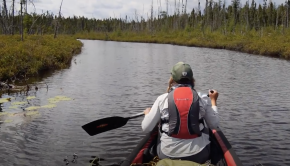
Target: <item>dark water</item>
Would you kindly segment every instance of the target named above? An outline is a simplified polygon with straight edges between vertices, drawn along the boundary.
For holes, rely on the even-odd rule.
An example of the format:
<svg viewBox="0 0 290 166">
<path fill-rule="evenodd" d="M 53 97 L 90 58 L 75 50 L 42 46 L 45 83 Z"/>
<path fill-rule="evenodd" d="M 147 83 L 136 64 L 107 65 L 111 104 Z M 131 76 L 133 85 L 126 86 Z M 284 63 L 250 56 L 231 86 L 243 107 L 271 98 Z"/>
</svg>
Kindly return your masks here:
<svg viewBox="0 0 290 166">
<path fill-rule="evenodd" d="M 31 105 L 40 106 L 47 104 L 49 98 L 59 95 L 64 95 L 74 100 L 58 102 L 56 108 L 38 109 L 39 115 L 24 116 L 21 109 L 7 109 L 13 101 L 26 101 L 26 96 L 22 94 L 13 94 L 14 100 L 2 105 L 3 111 L 20 114 L 0 116 L 0 121 L 8 120 L 0 125 L 0 166 L 24 166 L 39 165 L 58 166 L 65 165 L 64 161 L 65 155 L 71 161 L 75 152 L 79 155 L 78 163 L 69 165 L 89 165 L 90 155 L 98 156 L 108 160 L 100 163 L 105 164 L 117 163 L 126 157 L 143 136 L 140 125 L 142 118 L 129 121 L 124 127 L 92 137 L 83 131 L 81 126 L 91 121 L 112 115 L 127 116 L 141 112 L 145 108 L 152 105 L 157 96 L 165 92 L 170 74 L 171 67 L 178 61 L 185 61 L 193 67 L 197 90 L 204 91 L 209 88 L 217 89 L 220 93 L 218 104 L 221 120 L 221 127 L 224 133 L 231 143 L 239 157 L 245 165 L 290 165 L 290 72 L 290 65 L 288 61 L 234 52 L 230 51 L 167 45 L 97 41 L 89 41 L 83 40 L 84 46 L 82 53 L 75 57 L 76 61 L 67 69 L 55 72 L 38 80 L 35 84 L 39 87 L 39 91 L 31 90 L 28 95 L 37 97 L 22 105 L 23 109 Z M 44 83 L 48 85 L 48 89 Z"/>
</svg>

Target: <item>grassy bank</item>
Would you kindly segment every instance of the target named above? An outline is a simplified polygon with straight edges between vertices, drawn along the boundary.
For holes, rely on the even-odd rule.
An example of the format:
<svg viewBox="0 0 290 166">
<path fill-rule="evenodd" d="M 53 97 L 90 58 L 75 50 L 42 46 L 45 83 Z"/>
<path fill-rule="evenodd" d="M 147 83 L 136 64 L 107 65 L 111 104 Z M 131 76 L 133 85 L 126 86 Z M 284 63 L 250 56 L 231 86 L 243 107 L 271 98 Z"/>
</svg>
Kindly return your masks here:
<svg viewBox="0 0 290 166">
<path fill-rule="evenodd" d="M 37 75 L 41 70 L 66 68 L 70 63 L 73 56 L 81 51 L 82 43 L 75 38 L 86 39 L 92 39 L 118 41 L 134 42 L 157 43 L 172 44 L 190 46 L 214 48 L 233 50 L 249 53 L 269 56 L 287 59 L 290 59 L 290 31 L 274 30 L 270 28 L 265 28 L 261 31 L 257 31 L 253 30 L 246 33 L 229 33 L 225 34 L 221 31 L 216 31 L 212 32 L 208 31 L 203 31 L 195 29 L 185 28 L 185 30 L 173 31 L 158 31 L 154 33 L 144 32 L 122 31 L 118 30 L 113 32 L 107 33 L 96 32 L 75 34 L 73 37 L 69 36 L 61 35 L 55 40 L 52 35 L 37 36 L 35 35 L 26 35 L 23 42 L 21 41 L 21 37 L 17 35 L 12 36 L 8 35 L 4 35 L 0 36 L 0 81 L 6 80 L 8 78 L 22 76 L 25 72 L 26 76 Z"/>
<path fill-rule="evenodd" d="M 109 33 L 80 33 L 75 35 L 77 38 L 88 39 L 108 40 L 115 41 L 136 42 L 157 43 L 172 44 L 190 46 L 203 47 L 225 49 L 238 51 L 242 52 L 275 57 L 287 59 L 290 59 L 290 30 L 289 32 L 277 30 L 275 31 L 270 28 L 266 29 L 262 31 L 257 31 L 253 30 L 246 33 L 232 33 L 224 34 L 220 31 L 211 32 L 209 31 L 205 31 L 203 32 L 199 30 L 186 28 L 184 31 L 178 31 L 158 32 L 154 33 L 142 32 L 134 33 L 136 32 L 127 32 L 117 31 Z"/>
<path fill-rule="evenodd" d="M 74 38 L 69 36 L 59 36 L 58 38 L 54 39 L 52 35 L 46 35 L 42 36 L 30 35 L 25 36 L 23 43 L 20 36 L 16 35 L 13 36 L 9 35 L 0 35 L 0 81 L 6 80 L 6 79 L 14 77 L 19 77 L 24 74 L 28 76 L 34 75 L 38 74 L 42 70 L 63 68 L 70 64 L 73 55 L 77 54 L 81 52 L 82 43 Z"/>
</svg>

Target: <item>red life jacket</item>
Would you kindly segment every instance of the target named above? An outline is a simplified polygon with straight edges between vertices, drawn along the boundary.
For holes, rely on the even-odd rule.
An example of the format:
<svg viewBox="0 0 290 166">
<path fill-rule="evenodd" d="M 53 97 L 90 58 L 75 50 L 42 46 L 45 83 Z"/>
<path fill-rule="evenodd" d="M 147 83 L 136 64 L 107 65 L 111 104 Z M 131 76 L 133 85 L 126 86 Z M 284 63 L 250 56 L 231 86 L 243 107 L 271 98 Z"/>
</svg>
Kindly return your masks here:
<svg viewBox="0 0 290 166">
<path fill-rule="evenodd" d="M 197 93 L 194 89 L 191 88 L 191 86 L 182 85 L 169 92 L 168 97 L 168 110 L 169 118 L 167 123 L 169 124 L 169 130 L 167 133 L 169 136 L 182 139 L 192 139 L 201 136 L 202 132 L 203 131 L 200 131 L 199 123 L 203 123 L 203 119 L 199 119 L 199 97 Z"/>
</svg>

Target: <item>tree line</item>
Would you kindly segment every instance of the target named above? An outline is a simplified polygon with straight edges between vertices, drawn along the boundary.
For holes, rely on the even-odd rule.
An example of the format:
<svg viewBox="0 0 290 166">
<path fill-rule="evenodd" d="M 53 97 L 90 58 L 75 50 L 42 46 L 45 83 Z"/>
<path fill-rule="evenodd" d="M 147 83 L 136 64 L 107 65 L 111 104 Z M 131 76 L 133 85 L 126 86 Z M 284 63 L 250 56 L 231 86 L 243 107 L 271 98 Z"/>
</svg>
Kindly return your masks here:
<svg viewBox="0 0 290 166">
<path fill-rule="evenodd" d="M 58 15 L 49 12 L 41 13 L 27 13 L 27 0 L 20 0 L 20 10 L 15 12 L 15 0 L 12 0 L 12 6 L 8 8 L 5 0 L 3 0 L 0 10 L 0 34 L 8 35 L 21 34 L 25 33 L 29 35 L 35 34 L 39 35 L 50 34 L 73 34 L 85 32 L 106 32 L 119 31 L 142 32 L 148 32 L 153 33 L 160 31 L 169 31 L 193 29 L 198 29 L 202 32 L 209 30 L 210 32 L 219 31 L 226 35 L 229 33 L 245 33 L 252 30 L 261 31 L 265 28 L 269 28 L 280 31 L 282 33 L 289 28 L 289 14 L 290 0 L 287 0 L 283 3 L 278 5 L 269 0 L 263 0 L 262 5 L 253 0 L 248 0 L 245 4 L 241 4 L 240 0 L 232 0 L 230 4 L 226 6 L 225 2 L 210 0 L 205 0 L 205 8 L 201 10 L 200 0 L 198 1 L 197 8 L 193 9 L 189 12 L 186 11 L 187 5 L 187 0 L 175 0 L 174 7 L 174 14 L 168 15 L 168 0 L 167 1 L 166 11 L 162 11 L 160 6 L 153 6 L 153 0 L 151 6 L 151 12 L 147 14 L 147 17 L 139 16 L 136 10 L 135 16 L 127 16 L 124 18 L 109 18 L 103 19 L 87 18 L 82 16 L 64 17 L 61 14 L 61 7 Z M 154 8 L 157 8 L 157 15 L 154 15 Z"/>
</svg>

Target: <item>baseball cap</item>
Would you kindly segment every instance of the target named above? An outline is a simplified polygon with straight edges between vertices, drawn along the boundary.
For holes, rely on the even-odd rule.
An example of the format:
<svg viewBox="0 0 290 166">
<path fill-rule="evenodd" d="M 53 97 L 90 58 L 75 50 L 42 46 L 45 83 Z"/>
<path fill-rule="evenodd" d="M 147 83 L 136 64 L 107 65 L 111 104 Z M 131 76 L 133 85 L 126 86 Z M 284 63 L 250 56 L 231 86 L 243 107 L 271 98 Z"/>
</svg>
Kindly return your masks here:
<svg viewBox="0 0 290 166">
<path fill-rule="evenodd" d="M 193 73 L 191 68 L 190 65 L 183 62 L 179 62 L 175 64 L 172 69 L 171 72 L 172 77 L 174 81 L 178 83 L 182 80 L 186 79 L 191 80 L 193 80 Z"/>
</svg>

